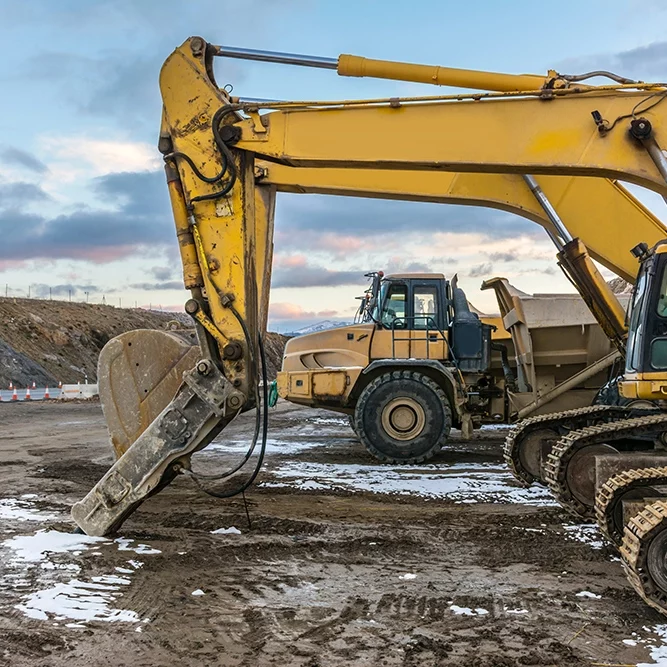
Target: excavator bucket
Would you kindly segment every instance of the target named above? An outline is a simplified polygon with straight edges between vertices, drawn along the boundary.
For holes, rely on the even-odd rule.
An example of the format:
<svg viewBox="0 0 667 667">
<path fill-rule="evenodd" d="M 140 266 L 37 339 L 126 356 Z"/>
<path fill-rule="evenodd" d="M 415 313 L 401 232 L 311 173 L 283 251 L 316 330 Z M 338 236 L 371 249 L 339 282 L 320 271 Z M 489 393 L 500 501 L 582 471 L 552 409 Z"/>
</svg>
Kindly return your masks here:
<svg viewBox="0 0 667 667">
<path fill-rule="evenodd" d="M 101 404 L 116 457 L 120 458 L 174 397 L 182 381 L 182 374 L 194 367 L 200 357 L 200 351 L 193 331 L 136 330 L 121 334 L 107 343 L 101 352 L 98 363 L 98 380 Z"/>
</svg>

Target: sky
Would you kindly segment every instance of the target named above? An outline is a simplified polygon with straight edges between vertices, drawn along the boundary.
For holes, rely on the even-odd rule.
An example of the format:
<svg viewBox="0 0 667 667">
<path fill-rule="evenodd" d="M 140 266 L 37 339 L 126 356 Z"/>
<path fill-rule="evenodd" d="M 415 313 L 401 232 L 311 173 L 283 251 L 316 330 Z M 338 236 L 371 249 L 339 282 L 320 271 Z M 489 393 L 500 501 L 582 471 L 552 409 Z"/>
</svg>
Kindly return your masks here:
<svg viewBox="0 0 667 667">
<path fill-rule="evenodd" d="M 394 0 L 58 0 L 0 0 L 0 39 L 4 46 L 0 67 L 0 291 L 9 295 L 68 299 L 179 310 L 189 295 L 183 288 L 174 230 L 157 142 L 161 105 L 157 79 L 162 62 L 188 36 L 197 34 L 216 44 L 334 57 L 344 53 L 394 60 L 517 73 L 544 73 L 549 69 L 570 73 L 605 68 L 633 78 L 664 81 L 667 76 L 667 2 L 659 0 L 607 0 L 604 4 L 567 1 L 420 0 L 412 3 Z M 510 214 L 483 208 L 310 195 L 278 194 L 269 328 L 288 332 L 323 319 L 351 320 L 368 270 L 441 272 L 450 277 L 456 273 L 471 302 L 486 313 L 497 311 L 492 293 L 478 291 L 482 280 L 501 275 L 529 294 L 573 291 L 555 264 L 555 250 L 541 227 Z M 334 71 L 216 59 L 217 82 L 234 86 L 234 95 L 275 99 L 335 99 L 437 94 L 438 88 L 408 83 L 338 77 Z M 661 199 L 632 190 L 663 219 L 667 219 Z"/>
</svg>

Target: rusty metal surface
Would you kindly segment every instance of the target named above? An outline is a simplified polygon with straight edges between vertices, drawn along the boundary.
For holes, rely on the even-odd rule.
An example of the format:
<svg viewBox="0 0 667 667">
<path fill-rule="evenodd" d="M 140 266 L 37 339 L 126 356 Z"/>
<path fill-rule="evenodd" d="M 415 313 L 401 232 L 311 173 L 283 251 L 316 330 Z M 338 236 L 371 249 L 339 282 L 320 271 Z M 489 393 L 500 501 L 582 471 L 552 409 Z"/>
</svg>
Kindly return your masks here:
<svg viewBox="0 0 667 667">
<path fill-rule="evenodd" d="M 199 348 L 183 337 L 173 332 L 154 330 L 135 330 L 123 334 L 109 341 L 100 354 L 98 365 L 98 377 L 100 398 L 110 437 L 117 457 L 122 455 L 173 398 L 182 381 L 183 372 L 193 367 L 200 356 Z"/>
</svg>

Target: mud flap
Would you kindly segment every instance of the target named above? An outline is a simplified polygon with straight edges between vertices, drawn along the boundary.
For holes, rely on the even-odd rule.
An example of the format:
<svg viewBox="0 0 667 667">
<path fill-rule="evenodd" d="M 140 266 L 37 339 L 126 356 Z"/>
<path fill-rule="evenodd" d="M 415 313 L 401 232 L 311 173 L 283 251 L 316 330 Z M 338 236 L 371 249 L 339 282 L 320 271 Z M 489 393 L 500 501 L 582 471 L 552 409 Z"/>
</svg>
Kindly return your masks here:
<svg viewBox="0 0 667 667">
<path fill-rule="evenodd" d="M 244 395 L 236 390 L 212 362 L 203 359 L 195 368 L 183 374 L 184 384 L 176 396 L 86 496 L 72 507 L 71 516 L 84 533 L 93 536 L 101 536 L 114 532 L 131 513 L 150 495 L 169 483 L 175 476 L 180 468 L 178 460 L 186 459 L 191 453 L 206 446 L 215 436 L 238 412 L 246 401 Z"/>
</svg>

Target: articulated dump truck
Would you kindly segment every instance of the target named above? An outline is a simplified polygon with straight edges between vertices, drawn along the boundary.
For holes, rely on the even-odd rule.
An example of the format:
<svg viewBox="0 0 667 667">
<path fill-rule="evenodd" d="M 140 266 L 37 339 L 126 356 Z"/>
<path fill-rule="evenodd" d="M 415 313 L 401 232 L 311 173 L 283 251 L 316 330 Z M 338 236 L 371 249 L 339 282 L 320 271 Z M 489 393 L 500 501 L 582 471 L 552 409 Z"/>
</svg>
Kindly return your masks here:
<svg viewBox="0 0 667 667">
<path fill-rule="evenodd" d="M 349 414 L 352 427 L 367 449 L 380 460 L 402 463 L 424 462 L 436 454 L 447 441 L 451 427 L 460 428 L 465 438 L 483 424 L 509 423 L 525 417 L 591 405 L 620 355 L 578 294 L 527 295 L 499 277 L 485 282 L 482 289 L 494 289 L 501 316 L 485 316 L 471 307 L 455 279 L 450 282 L 441 274 L 404 274 L 385 276 L 381 273 L 367 274 L 373 282 L 363 298 L 355 324 L 291 339 L 286 346 L 282 370 L 278 376 L 279 395 L 292 402 Z M 524 462 L 528 469 L 539 465 L 539 459 Z"/>
</svg>

